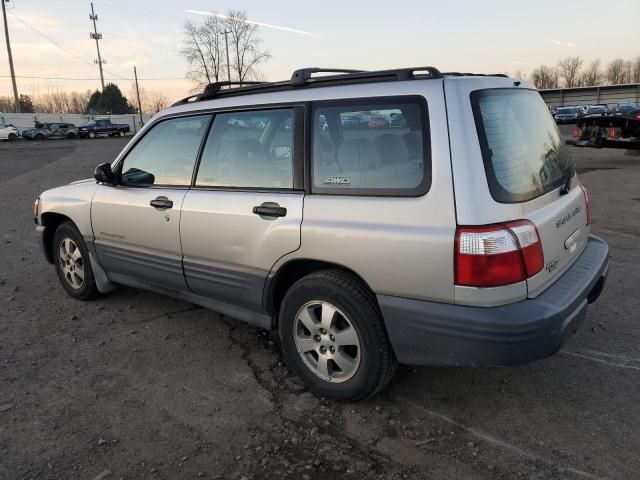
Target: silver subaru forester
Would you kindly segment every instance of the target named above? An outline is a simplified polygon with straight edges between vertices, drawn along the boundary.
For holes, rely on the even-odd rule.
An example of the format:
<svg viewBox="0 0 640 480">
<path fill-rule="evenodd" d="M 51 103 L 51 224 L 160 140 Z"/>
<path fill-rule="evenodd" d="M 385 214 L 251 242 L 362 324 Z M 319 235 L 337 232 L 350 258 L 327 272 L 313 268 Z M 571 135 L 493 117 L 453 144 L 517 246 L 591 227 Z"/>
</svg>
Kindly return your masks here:
<svg viewBox="0 0 640 480">
<path fill-rule="evenodd" d="M 377 393 L 391 380 L 398 362 L 413 365 L 511 365 L 525 363 L 556 353 L 584 319 L 587 306 L 600 295 L 608 269 L 608 245 L 590 233 L 589 198 L 548 109 L 533 85 L 500 75 L 443 73 L 432 67 L 378 71 L 362 71 L 308 68 L 295 71 L 290 81 L 239 86 L 221 81 L 157 114 L 126 146 L 113 163 L 98 165 L 94 178 L 43 192 L 33 208 L 46 259 L 54 264 L 64 289 L 74 298 L 87 301 L 122 284 L 171 295 L 266 329 L 278 327 L 286 361 L 314 393 L 351 402 Z"/>
</svg>

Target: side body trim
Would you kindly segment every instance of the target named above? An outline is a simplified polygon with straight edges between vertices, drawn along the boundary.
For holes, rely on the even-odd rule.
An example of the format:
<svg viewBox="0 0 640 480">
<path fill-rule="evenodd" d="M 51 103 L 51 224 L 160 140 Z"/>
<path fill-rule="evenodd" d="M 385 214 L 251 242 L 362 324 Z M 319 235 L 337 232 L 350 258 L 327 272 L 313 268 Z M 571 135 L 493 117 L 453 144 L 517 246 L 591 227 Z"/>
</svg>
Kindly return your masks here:
<svg viewBox="0 0 640 480">
<path fill-rule="evenodd" d="M 145 252 L 140 249 L 133 249 L 123 248 L 96 241 L 95 246 L 95 251 L 100 262 L 108 272 L 119 272 L 123 275 L 138 278 L 157 279 L 158 283 L 172 289 L 185 290 L 185 281 L 182 266 L 181 255 L 158 255 Z"/>
<path fill-rule="evenodd" d="M 213 297 L 221 299 L 227 303 L 251 310 L 262 310 L 262 291 L 267 272 L 217 263 L 207 262 L 198 262 L 183 260 L 184 272 L 188 286 L 195 294 L 204 296 L 208 298 Z"/>
<path fill-rule="evenodd" d="M 214 300 L 189 292 L 174 290 L 120 274 L 108 274 L 109 280 L 116 283 L 155 292 L 175 298 L 196 304 L 219 313 L 248 323 L 263 329 L 271 329 L 273 325 L 271 316 L 259 313 L 234 305 Z"/>
</svg>

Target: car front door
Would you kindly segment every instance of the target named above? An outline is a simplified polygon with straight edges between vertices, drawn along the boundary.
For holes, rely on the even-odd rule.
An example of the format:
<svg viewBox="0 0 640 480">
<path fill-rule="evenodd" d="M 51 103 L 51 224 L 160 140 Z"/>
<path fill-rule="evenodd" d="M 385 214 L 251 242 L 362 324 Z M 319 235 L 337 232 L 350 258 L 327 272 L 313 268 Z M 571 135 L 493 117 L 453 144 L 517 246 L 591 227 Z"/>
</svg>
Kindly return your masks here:
<svg viewBox="0 0 640 480">
<path fill-rule="evenodd" d="M 118 275 L 132 278 L 175 290 L 187 291 L 182 268 L 182 257 L 179 228 L 181 206 L 192 179 L 193 170 L 201 142 L 211 119 L 211 115 L 198 115 L 163 120 L 151 127 L 114 168 L 117 179 L 116 186 L 100 185 L 93 198 L 91 214 L 96 250 L 99 260 L 110 276 L 117 281 Z"/>
<path fill-rule="evenodd" d="M 302 182 L 302 144 L 304 107 L 290 107 L 240 112 L 216 113 L 203 151 L 193 187 L 187 193 L 183 205 L 180 224 L 184 271 L 188 286 L 195 293 L 225 304 L 261 313 L 263 287 L 269 271 L 280 257 L 299 248 L 304 194 Z"/>
</svg>

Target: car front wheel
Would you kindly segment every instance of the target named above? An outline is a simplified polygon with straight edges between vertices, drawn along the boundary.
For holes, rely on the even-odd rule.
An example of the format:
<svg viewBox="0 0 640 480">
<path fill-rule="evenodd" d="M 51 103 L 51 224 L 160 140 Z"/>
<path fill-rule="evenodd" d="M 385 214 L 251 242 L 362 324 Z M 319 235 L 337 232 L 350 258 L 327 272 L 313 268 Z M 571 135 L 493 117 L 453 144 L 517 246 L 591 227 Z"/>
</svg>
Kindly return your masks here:
<svg viewBox="0 0 640 480">
<path fill-rule="evenodd" d="M 285 295 L 279 317 L 279 332 L 286 361 L 292 370 L 301 377 L 306 387 L 318 395 L 340 400 L 356 401 L 376 394 L 391 380 L 397 366 L 397 362 L 389 342 L 374 294 L 353 274 L 339 270 L 324 270 L 309 275 L 296 282 Z"/>
<path fill-rule="evenodd" d="M 13 133 L 11 133 L 8 135 L 8 139 L 9 141 L 13 141 L 17 139 L 17 135 Z"/>
<path fill-rule="evenodd" d="M 90 131 L 88 134 L 88 136 L 90 139 L 94 139 L 96 137 L 96 133 L 94 131 Z"/>
<path fill-rule="evenodd" d="M 53 253 L 56 270 L 62 285 L 70 296 L 80 300 L 89 300 L 95 298 L 99 295 L 96 285 L 87 248 L 77 228 L 70 222 L 64 222 L 56 230 L 53 239 Z"/>
<path fill-rule="evenodd" d="M 118 134 L 120 137 L 124 137 L 125 136 L 125 132 L 123 131 L 119 131 Z"/>
</svg>

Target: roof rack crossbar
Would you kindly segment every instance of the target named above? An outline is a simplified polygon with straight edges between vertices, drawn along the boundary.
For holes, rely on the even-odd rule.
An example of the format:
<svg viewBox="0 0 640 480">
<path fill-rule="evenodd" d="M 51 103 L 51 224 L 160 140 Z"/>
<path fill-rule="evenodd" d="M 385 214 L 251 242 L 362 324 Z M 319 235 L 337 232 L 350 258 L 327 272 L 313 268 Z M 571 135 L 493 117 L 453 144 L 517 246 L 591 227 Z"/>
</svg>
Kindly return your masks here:
<svg viewBox="0 0 640 480">
<path fill-rule="evenodd" d="M 316 67 L 299 69 L 294 72 L 289 83 L 292 86 L 302 86 L 311 83 L 319 82 L 350 81 L 361 79 L 371 79 L 380 78 L 381 80 L 385 77 L 391 80 L 410 80 L 416 78 L 421 78 L 423 75 L 417 72 L 427 72 L 428 78 L 442 78 L 442 74 L 434 67 L 419 67 L 389 70 L 371 71 L 325 68 L 320 68 Z M 313 73 L 340 73 L 340 75 L 325 76 L 313 78 Z"/>
<path fill-rule="evenodd" d="M 254 81 L 221 81 L 208 84 L 200 96 L 198 100 L 204 100 L 214 98 L 220 91 L 224 87 L 237 86 L 241 86 L 258 85 L 267 83 L 268 82 Z"/>
<path fill-rule="evenodd" d="M 172 104 L 171 107 L 177 106 L 192 102 L 193 101 L 197 101 L 197 96 L 198 98 L 200 94 L 195 94 L 181 99 Z"/>
<path fill-rule="evenodd" d="M 290 80 L 290 85 L 295 86 L 300 86 L 305 84 L 312 79 L 312 75 L 316 73 L 333 73 L 346 74 L 363 73 L 366 71 L 360 70 L 351 69 L 329 68 L 324 68 L 313 67 L 309 68 L 304 68 L 296 70 L 293 73 Z"/>
</svg>

